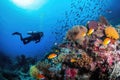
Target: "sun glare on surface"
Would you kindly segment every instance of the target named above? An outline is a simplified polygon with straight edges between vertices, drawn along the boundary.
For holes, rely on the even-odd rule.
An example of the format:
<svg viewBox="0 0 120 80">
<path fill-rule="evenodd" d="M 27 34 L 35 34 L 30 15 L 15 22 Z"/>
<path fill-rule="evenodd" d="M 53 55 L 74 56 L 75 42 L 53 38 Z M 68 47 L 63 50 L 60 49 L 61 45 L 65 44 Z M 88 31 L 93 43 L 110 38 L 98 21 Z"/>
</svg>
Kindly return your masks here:
<svg viewBox="0 0 120 80">
<path fill-rule="evenodd" d="M 41 7 L 45 4 L 46 0 L 12 0 L 12 1 L 16 6 L 26 9 L 37 9 Z"/>
</svg>

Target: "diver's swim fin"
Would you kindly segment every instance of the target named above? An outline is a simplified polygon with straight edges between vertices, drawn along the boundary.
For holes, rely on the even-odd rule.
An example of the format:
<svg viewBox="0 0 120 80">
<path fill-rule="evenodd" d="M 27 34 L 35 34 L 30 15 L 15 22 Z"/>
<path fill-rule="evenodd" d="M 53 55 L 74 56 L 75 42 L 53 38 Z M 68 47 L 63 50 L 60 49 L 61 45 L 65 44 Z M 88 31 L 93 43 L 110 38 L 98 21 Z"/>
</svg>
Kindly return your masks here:
<svg viewBox="0 0 120 80">
<path fill-rule="evenodd" d="M 18 32 L 14 32 L 14 33 L 11 34 L 13 35 L 20 35 L 22 34 Z"/>
<path fill-rule="evenodd" d="M 21 40 L 23 40 L 22 35 L 22 34 L 18 32 L 14 32 L 14 33 L 11 34 L 14 35 L 19 35 Z"/>
</svg>

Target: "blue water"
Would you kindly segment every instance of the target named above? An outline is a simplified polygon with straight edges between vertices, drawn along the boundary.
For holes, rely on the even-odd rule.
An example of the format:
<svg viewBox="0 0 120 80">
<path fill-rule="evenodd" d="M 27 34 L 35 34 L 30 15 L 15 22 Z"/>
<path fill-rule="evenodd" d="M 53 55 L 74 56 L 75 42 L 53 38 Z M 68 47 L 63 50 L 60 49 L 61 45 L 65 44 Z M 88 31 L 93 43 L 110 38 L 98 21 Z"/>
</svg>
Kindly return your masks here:
<svg viewBox="0 0 120 80">
<path fill-rule="evenodd" d="M 42 58 L 51 50 L 51 47 L 55 44 L 53 43 L 58 43 L 62 42 L 63 39 L 67 30 L 73 26 L 78 24 L 85 25 L 88 20 L 98 20 L 100 15 L 101 15 L 105 16 L 112 25 L 118 25 L 120 22 L 120 8 L 119 4 L 120 0 L 47 0 L 47 1 L 41 8 L 37 9 L 33 10 L 35 9 L 29 10 L 31 9 L 23 9 L 22 7 L 18 7 L 18 6 L 12 3 L 12 1 L 8 0 L 0 0 L 0 50 L 8 55 L 13 56 L 24 54 L 27 56 L 36 56 L 36 55 Z M 26 33 L 29 31 L 40 31 L 44 32 L 44 35 L 41 40 L 38 44 L 33 43 L 35 42 L 30 42 L 29 44 L 25 45 L 21 42 L 18 36 L 12 36 L 11 34 L 16 31 L 21 32 L 24 37 L 28 36 Z"/>
</svg>

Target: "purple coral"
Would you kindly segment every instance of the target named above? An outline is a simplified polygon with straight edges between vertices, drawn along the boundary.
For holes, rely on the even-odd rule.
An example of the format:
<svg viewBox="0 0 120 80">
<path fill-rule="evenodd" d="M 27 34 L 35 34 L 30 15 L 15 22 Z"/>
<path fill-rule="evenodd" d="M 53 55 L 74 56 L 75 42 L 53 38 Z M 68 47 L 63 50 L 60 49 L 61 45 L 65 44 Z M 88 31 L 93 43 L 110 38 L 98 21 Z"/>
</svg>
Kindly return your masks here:
<svg viewBox="0 0 120 80">
<path fill-rule="evenodd" d="M 89 21 L 88 24 L 88 28 L 91 29 L 95 29 L 96 30 L 98 26 L 98 23 L 95 21 Z"/>
</svg>

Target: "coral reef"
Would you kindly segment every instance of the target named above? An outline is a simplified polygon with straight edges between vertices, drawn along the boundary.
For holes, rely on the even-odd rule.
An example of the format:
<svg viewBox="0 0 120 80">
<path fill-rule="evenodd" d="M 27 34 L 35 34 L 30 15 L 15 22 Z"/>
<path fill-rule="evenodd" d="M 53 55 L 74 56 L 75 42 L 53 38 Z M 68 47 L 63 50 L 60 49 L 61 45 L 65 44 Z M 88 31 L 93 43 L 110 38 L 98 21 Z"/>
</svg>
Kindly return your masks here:
<svg viewBox="0 0 120 80">
<path fill-rule="evenodd" d="M 58 44 L 54 47 L 57 47 L 54 49 L 47 55 L 45 60 L 39 62 L 35 65 L 37 69 L 38 70 L 44 74 L 46 80 L 88 80 L 110 80 L 119 79 L 120 74 L 115 73 L 118 72 L 119 72 L 120 67 L 119 69 L 120 53 L 120 41 L 118 40 L 119 36 L 119 34 L 115 28 L 111 27 L 106 19 L 102 15 L 99 22 L 93 20 L 88 22 L 86 27 L 84 26 L 76 25 L 78 26 L 73 26 L 73 28 L 67 31 L 66 38 L 61 44 Z M 53 53 L 58 55 L 49 59 L 49 56 L 53 54 Z"/>
<path fill-rule="evenodd" d="M 102 16 L 98 22 L 93 20 L 88 22 L 86 26 L 81 26 L 79 25 L 75 26 L 66 33 L 66 38 L 60 43 L 53 46 L 52 50 L 47 54 L 45 58 L 39 61 L 38 62 L 36 58 L 28 57 L 24 55 L 17 56 L 13 63 L 9 57 L 3 54 L 0 57 L 0 78 L 3 80 L 45 80 L 94 80 L 119 80 L 120 74 L 120 48 L 120 43 L 118 29 L 111 26 L 106 19 Z M 6 66 L 3 61 L 3 60 L 5 60 Z M 7 65 L 7 70 L 6 68 Z"/>
</svg>

